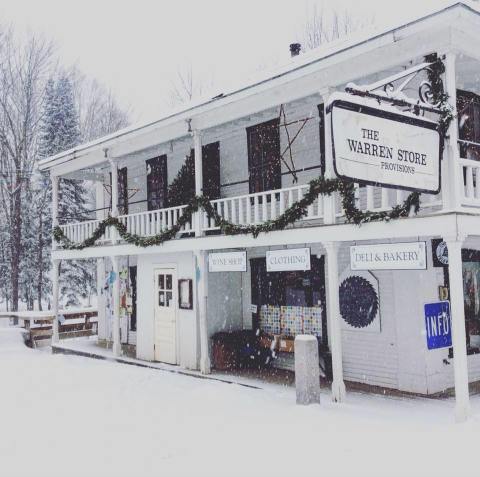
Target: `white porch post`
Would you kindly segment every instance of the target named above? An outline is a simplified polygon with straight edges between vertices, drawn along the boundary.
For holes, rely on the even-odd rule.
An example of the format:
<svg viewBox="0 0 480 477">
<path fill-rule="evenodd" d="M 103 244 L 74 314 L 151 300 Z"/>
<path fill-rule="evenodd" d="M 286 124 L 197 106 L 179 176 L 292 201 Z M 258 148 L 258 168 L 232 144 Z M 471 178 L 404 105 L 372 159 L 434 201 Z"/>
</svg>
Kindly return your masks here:
<svg viewBox="0 0 480 477">
<path fill-rule="evenodd" d="M 460 206 L 461 196 L 463 188 L 463 177 L 461 173 L 461 166 L 459 160 L 459 152 L 458 141 L 459 137 L 458 126 L 458 122 L 456 116 L 457 88 L 456 79 L 456 54 L 452 52 L 446 53 L 444 62 L 445 68 L 445 88 L 450 105 L 454 108 L 454 118 L 451 122 L 447 134 L 448 138 L 445 144 L 444 158 L 442 162 L 442 192 L 444 199 L 444 208 L 449 210 L 456 209 Z"/>
<path fill-rule="evenodd" d="M 202 155 L 202 136 L 201 131 L 195 129 L 193 132 L 194 152 L 195 164 L 195 195 L 201 195 L 203 191 L 203 178 Z M 198 237 L 202 235 L 202 221 L 203 211 L 199 210 L 195 215 L 194 224 L 195 232 L 195 236 Z"/>
<path fill-rule="evenodd" d="M 58 322 L 59 300 L 59 278 L 60 260 L 53 259 L 52 262 L 52 310 L 53 314 L 52 331 L 52 339 L 51 337 L 52 344 L 59 343 L 59 326 Z"/>
<path fill-rule="evenodd" d="M 120 327 L 120 293 L 119 270 L 119 258 L 115 256 L 111 258 L 112 262 L 112 266 L 115 278 L 113 284 L 112 290 L 113 300 L 113 348 L 112 348 L 114 356 L 121 356 Z"/>
<path fill-rule="evenodd" d="M 327 265 L 327 311 L 329 335 L 329 342 L 332 359 L 333 382 L 332 383 L 332 400 L 335 402 L 341 402 L 345 401 L 346 395 L 346 390 L 343 378 L 342 347 L 342 341 L 340 321 L 339 289 L 338 268 L 338 256 L 339 242 L 327 242 L 323 244 L 326 251 Z"/>
<path fill-rule="evenodd" d="M 327 107 L 331 91 L 327 90 L 321 94 L 324 107 L 324 119 L 325 123 L 324 125 L 325 137 L 319 139 L 325 141 L 325 178 L 335 178 L 335 173 L 333 167 L 333 162 L 331 138 L 331 126 L 330 121 L 327 120 Z M 323 196 L 324 206 L 324 224 L 335 224 L 336 220 L 336 194 L 334 193 L 329 196 Z"/>
<path fill-rule="evenodd" d="M 209 354 L 208 332 L 207 313 L 208 289 L 208 273 L 207 252 L 203 251 L 195 251 L 196 285 L 196 296 L 197 314 L 199 322 L 200 342 L 200 371 L 204 374 L 209 374 L 211 371 L 211 366 Z"/>
<path fill-rule="evenodd" d="M 51 175 L 52 193 L 52 227 L 53 229 L 58 226 L 58 218 L 59 196 L 58 198 L 59 192 L 59 177 Z M 56 248 L 55 240 L 52 240 L 52 249 Z"/>
<path fill-rule="evenodd" d="M 109 158 L 109 162 L 111 170 L 111 199 L 112 203 L 111 216 L 114 217 L 118 217 L 118 170 L 116 162 Z M 111 236 L 112 244 L 116 243 L 118 239 L 117 234 L 117 230 L 113 227 L 111 227 Z"/>
<path fill-rule="evenodd" d="M 105 281 L 105 258 L 102 257 L 97 259 L 96 263 L 97 265 L 97 316 L 98 322 L 97 327 L 97 335 L 99 339 L 106 339 L 105 307 L 104 283 Z"/>
<path fill-rule="evenodd" d="M 462 255 L 461 253 L 463 240 L 456 238 L 446 239 L 448 250 L 449 270 L 451 315 L 452 323 L 452 336 L 454 371 L 455 393 L 456 402 L 455 409 L 455 417 L 457 422 L 463 422 L 468 418 L 470 411 L 467 356 L 463 284 L 462 261 Z"/>
</svg>

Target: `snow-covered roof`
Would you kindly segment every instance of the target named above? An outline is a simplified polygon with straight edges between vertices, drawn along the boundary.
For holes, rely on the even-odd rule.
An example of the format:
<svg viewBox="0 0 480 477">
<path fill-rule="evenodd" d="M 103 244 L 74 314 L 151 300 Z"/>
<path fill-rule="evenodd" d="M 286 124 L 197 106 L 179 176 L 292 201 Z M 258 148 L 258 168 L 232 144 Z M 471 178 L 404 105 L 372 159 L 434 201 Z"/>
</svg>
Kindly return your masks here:
<svg viewBox="0 0 480 477">
<path fill-rule="evenodd" d="M 328 43 L 308 52 L 292 58 L 286 63 L 271 70 L 262 72 L 215 96 L 203 97 L 182 105 L 178 108 L 155 120 L 133 125 L 97 139 L 80 145 L 40 161 L 39 166 L 40 170 L 46 170 L 68 161 L 75 159 L 86 154 L 101 152 L 122 139 L 152 128 L 160 129 L 164 125 L 169 124 L 177 118 L 181 119 L 187 114 L 193 116 L 200 113 L 203 107 L 214 104 L 218 106 L 235 101 L 236 96 L 247 91 L 253 92 L 267 83 L 326 60 L 337 54 L 350 50 L 414 24 L 425 20 L 448 10 L 459 7 L 480 15 L 480 4 L 469 0 L 458 1 L 456 0 L 448 1 L 440 6 L 420 16 L 417 15 L 409 19 L 404 19 L 393 24 L 361 30 L 338 40 Z"/>
</svg>

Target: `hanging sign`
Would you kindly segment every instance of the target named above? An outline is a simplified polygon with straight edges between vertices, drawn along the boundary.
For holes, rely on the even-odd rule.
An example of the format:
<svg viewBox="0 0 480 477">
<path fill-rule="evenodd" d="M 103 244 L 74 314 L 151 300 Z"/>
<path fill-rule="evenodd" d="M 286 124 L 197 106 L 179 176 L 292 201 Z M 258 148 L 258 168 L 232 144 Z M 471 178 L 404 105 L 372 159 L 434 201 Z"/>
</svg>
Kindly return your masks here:
<svg viewBox="0 0 480 477">
<path fill-rule="evenodd" d="M 441 302 L 425 304 L 424 309 L 427 344 L 428 350 L 443 348 L 452 346 L 451 324 L 450 307 L 448 301 L 443 301 Z"/>
<path fill-rule="evenodd" d="M 227 271 L 232 272 L 238 271 L 242 272 L 246 272 L 247 262 L 246 251 L 231 251 L 233 252 L 210 253 L 208 258 L 209 268 L 209 272 L 223 272 Z"/>
<path fill-rule="evenodd" d="M 409 242 L 407 243 L 398 243 L 350 246 L 350 250 L 351 270 L 417 270 L 426 269 L 426 242 Z"/>
<path fill-rule="evenodd" d="M 332 98 L 327 111 L 331 116 L 331 125 L 333 164 L 337 176 L 367 184 L 431 193 L 438 193 L 440 189 L 440 162 L 441 140 L 438 126 L 436 122 L 405 113 L 395 112 L 392 108 L 382 107 L 370 100 L 353 96 L 345 93 L 336 93 Z"/>
<path fill-rule="evenodd" d="M 269 251 L 266 252 L 266 266 L 267 272 L 284 271 L 305 271 L 310 270 L 310 248 L 301 248 L 297 249 L 285 249 Z"/>
<path fill-rule="evenodd" d="M 448 266 L 448 249 L 446 243 L 441 239 L 432 239 L 431 243 L 432 245 L 432 249 L 433 265 L 436 267 L 444 267 Z"/>
</svg>

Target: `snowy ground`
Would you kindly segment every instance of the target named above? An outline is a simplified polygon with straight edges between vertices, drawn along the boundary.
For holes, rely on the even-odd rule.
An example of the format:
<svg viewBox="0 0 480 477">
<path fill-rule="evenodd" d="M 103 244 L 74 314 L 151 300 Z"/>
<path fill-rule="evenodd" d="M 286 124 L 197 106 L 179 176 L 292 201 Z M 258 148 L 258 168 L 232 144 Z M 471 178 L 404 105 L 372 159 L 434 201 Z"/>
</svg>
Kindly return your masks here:
<svg viewBox="0 0 480 477">
<path fill-rule="evenodd" d="M 399 399 L 349 393 L 348 404 L 336 405 L 330 403 L 328 393 L 322 394 L 322 406 L 299 407 L 295 405 L 294 389 L 274 385 L 258 390 L 154 370 L 72 356 L 55 355 L 25 348 L 17 330 L 0 329 L 0 475 L 5 477 L 26 476 L 103 476 L 132 477 L 155 476 L 253 476 L 357 476 L 382 477 L 397 476 L 478 476 L 478 459 L 480 419 L 475 417 L 462 426 L 453 424 L 452 400 Z M 480 416 L 480 396 L 472 399 L 473 411 Z"/>
</svg>

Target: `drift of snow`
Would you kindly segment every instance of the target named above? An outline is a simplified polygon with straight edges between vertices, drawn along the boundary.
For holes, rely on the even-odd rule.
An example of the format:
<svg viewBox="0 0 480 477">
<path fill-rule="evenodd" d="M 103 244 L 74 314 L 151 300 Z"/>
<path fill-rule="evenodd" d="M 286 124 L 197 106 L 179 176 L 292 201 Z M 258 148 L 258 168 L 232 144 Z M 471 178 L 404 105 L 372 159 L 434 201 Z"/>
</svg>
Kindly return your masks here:
<svg viewBox="0 0 480 477">
<path fill-rule="evenodd" d="M 125 476 L 258 476 L 356 476 L 383 477 L 419 475 L 440 477 L 475 475 L 480 422 L 476 416 L 462 426 L 453 423 L 453 400 L 402 399 L 350 393 L 347 404 L 330 404 L 328 395 L 322 396 L 322 405 L 296 406 L 294 389 L 271 384 L 260 390 L 110 362 L 74 356 L 55 355 L 25 348 L 18 329 L 0 329 L 0 372 L 2 380 L 0 399 L 0 474 L 9 477 L 33 475 L 54 477 Z M 472 397 L 473 412 L 480 412 L 480 397 Z"/>
</svg>

